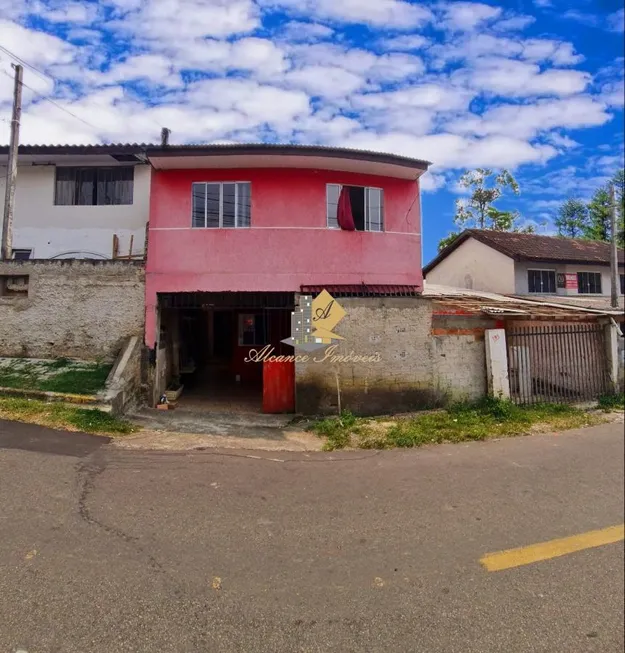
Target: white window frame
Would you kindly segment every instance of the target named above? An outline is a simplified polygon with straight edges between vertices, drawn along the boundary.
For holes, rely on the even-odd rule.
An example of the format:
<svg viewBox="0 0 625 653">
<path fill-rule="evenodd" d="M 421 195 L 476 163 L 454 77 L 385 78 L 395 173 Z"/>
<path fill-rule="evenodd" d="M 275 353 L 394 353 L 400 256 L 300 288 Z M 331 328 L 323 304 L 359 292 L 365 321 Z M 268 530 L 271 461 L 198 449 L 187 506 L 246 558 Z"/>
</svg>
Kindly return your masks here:
<svg viewBox="0 0 625 653">
<path fill-rule="evenodd" d="M 380 187 L 368 186 L 363 186 L 352 184 L 346 184 L 326 183 L 326 224 L 327 228 L 335 230 L 341 230 L 340 225 L 331 225 L 329 221 L 328 209 L 329 187 L 339 187 L 339 197 L 343 187 L 346 186 L 357 188 L 362 188 L 364 192 L 364 221 L 365 227 L 364 232 L 373 233 L 383 233 L 385 230 L 384 189 Z M 381 192 L 380 220 L 382 228 L 379 230 L 371 230 L 370 226 L 369 203 L 368 190 L 376 190 Z"/>
<path fill-rule="evenodd" d="M 196 181 L 192 182 L 191 193 L 191 225 L 192 229 L 246 229 L 251 227 L 252 219 L 252 209 L 251 205 L 252 185 L 251 181 L 238 180 L 236 181 Z M 219 227 L 209 227 L 207 224 L 207 204 L 205 201 L 204 214 L 204 227 L 198 227 L 193 225 L 193 187 L 198 184 L 209 185 L 219 185 Z M 235 223 L 234 227 L 224 227 L 223 222 L 223 188 L 224 184 L 235 184 L 235 190 L 234 198 L 235 204 L 234 211 Z M 248 184 L 250 188 L 250 214 L 249 225 L 241 226 L 238 223 L 238 190 L 236 187 L 240 184 Z"/>
<path fill-rule="evenodd" d="M 527 268 L 528 278 L 527 280 L 528 284 L 528 294 L 557 294 L 557 272 L 555 269 L 539 268 Z M 529 287 L 529 272 L 554 272 L 554 292 L 546 291 L 531 291 Z"/>
</svg>

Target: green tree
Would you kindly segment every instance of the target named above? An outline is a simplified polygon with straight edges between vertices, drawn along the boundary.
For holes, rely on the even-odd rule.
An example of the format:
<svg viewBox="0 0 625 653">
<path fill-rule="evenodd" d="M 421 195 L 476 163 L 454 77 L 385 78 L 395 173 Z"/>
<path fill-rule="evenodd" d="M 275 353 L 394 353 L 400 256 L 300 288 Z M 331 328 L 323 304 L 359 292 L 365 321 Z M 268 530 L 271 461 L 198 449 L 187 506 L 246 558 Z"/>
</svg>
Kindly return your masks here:
<svg viewBox="0 0 625 653">
<path fill-rule="evenodd" d="M 557 215 L 554 222 L 558 230 L 558 235 L 567 238 L 578 238 L 584 235 L 589 222 L 589 213 L 588 206 L 579 199 L 569 198 L 559 207 Z"/>
<path fill-rule="evenodd" d="M 521 216 L 518 212 L 500 211 L 493 205 L 503 194 L 507 188 L 515 195 L 520 195 L 519 185 L 511 174 L 505 169 L 496 174 L 493 170 L 479 168 L 473 171 L 467 171 L 460 177 L 460 185 L 471 191 L 469 198 L 465 200 L 457 200 L 454 222 L 459 229 L 474 228 L 531 233 L 535 230 L 530 226 L 522 227 L 516 226 Z M 448 245 L 459 235 L 459 231 L 454 231 L 439 242 L 439 251 Z"/>
<path fill-rule="evenodd" d="M 456 231 L 452 231 L 448 236 L 443 238 L 439 241 L 438 248 L 439 252 L 452 243 L 460 234 Z"/>
<path fill-rule="evenodd" d="M 457 200 L 456 205 L 456 213 L 454 219 L 455 224 L 462 229 L 472 226 L 482 229 L 489 228 L 496 228 L 489 213 L 491 207 L 503 194 L 505 189 L 509 189 L 517 196 L 520 192 L 518 184 L 512 175 L 505 169 L 496 174 L 490 169 L 479 168 L 473 171 L 466 171 L 460 179 L 460 185 L 472 192 L 467 201 Z"/>
<path fill-rule="evenodd" d="M 590 240 L 602 241 L 609 242 L 611 237 L 611 211 L 612 209 L 608 184 L 597 189 L 588 205 L 588 222 L 583 231 L 584 237 Z"/>
</svg>

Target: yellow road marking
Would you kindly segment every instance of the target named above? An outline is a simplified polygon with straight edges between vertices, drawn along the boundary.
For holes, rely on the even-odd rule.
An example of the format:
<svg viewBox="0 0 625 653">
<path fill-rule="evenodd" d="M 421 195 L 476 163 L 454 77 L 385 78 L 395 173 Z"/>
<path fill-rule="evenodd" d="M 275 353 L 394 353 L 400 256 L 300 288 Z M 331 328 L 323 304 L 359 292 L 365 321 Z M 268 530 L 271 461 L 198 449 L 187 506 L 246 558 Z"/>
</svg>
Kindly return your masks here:
<svg viewBox="0 0 625 653">
<path fill-rule="evenodd" d="M 602 529 L 536 544 L 487 554 L 480 559 L 481 564 L 489 571 L 499 571 L 565 555 L 575 552 L 616 542 L 623 540 L 625 536 L 625 524 L 621 524 Z"/>
</svg>

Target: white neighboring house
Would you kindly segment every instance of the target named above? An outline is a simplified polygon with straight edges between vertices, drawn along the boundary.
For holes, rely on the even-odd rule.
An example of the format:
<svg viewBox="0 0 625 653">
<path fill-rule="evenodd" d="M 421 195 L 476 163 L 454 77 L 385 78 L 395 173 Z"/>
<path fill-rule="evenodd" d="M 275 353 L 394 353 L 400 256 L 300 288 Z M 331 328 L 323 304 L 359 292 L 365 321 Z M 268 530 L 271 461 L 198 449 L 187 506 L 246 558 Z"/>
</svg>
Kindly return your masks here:
<svg viewBox="0 0 625 653">
<path fill-rule="evenodd" d="M 144 156 L 145 146 L 125 144 L 113 145 L 90 145 L 20 146 L 13 225 L 13 258 L 28 259 L 79 258 L 111 259 L 114 252 L 114 235 L 117 239 L 119 256 L 140 258 L 144 256 L 146 229 L 149 213 L 151 169 Z M 3 145 L 0 149 L 0 206 L 4 206 L 8 152 L 8 147 Z"/>
<path fill-rule="evenodd" d="M 428 283 L 517 296 L 549 296 L 553 300 L 575 301 L 590 305 L 604 304 L 611 294 L 610 279 L 610 244 L 603 242 L 486 230 L 469 229 L 465 231 L 435 257 L 423 270 L 425 279 Z M 625 292 L 625 258 L 623 249 L 618 249 L 620 294 Z"/>
</svg>

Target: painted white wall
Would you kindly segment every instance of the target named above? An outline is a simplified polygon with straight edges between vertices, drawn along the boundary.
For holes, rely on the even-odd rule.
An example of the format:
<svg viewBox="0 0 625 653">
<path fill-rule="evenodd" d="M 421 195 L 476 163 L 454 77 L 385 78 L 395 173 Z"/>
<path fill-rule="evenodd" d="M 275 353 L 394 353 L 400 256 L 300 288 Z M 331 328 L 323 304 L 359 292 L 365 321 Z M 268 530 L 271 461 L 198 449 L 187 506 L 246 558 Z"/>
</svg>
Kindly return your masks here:
<svg viewBox="0 0 625 653">
<path fill-rule="evenodd" d="M 149 215 L 149 201 L 151 168 L 148 164 L 135 166 L 133 200 L 133 205 L 103 206 L 54 206 L 55 176 L 55 166 L 19 166 L 18 171 L 13 228 L 13 249 L 33 249 L 32 257 L 41 259 L 66 257 L 77 258 L 112 258 L 113 235 L 117 234 L 120 240 L 119 254 L 129 254 L 130 237 L 133 236 L 133 253 L 143 253 L 145 245 L 145 230 Z M 0 199 L 4 200 L 6 177 L 6 168 L 0 168 Z"/>
<path fill-rule="evenodd" d="M 578 272 L 597 272 L 602 274 L 602 295 L 596 295 L 582 294 L 583 297 L 604 296 L 610 296 L 611 292 L 610 268 L 605 266 L 570 264 L 537 263 L 523 262 L 516 262 L 515 267 L 515 293 L 520 295 L 529 294 L 528 287 L 528 270 L 532 269 L 539 270 L 553 270 L 556 274 L 561 273 L 575 274 Z M 576 289 L 557 288 L 557 295 L 568 296 L 576 296 L 580 293 Z M 619 269 L 619 274 L 625 273 L 625 269 L 622 265 Z M 620 290 L 620 280 L 619 282 L 619 292 Z M 531 293 L 533 297 L 536 293 Z"/>
<path fill-rule="evenodd" d="M 468 238 L 426 275 L 426 280 L 431 283 L 469 289 L 489 291 L 504 294 L 512 294 L 515 290 L 515 269 L 513 259 L 472 238 Z"/>
</svg>

